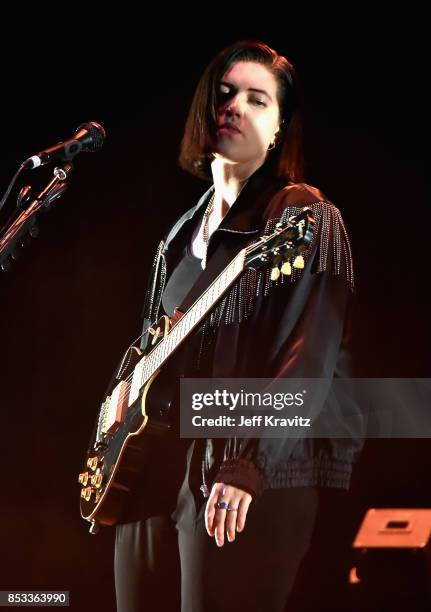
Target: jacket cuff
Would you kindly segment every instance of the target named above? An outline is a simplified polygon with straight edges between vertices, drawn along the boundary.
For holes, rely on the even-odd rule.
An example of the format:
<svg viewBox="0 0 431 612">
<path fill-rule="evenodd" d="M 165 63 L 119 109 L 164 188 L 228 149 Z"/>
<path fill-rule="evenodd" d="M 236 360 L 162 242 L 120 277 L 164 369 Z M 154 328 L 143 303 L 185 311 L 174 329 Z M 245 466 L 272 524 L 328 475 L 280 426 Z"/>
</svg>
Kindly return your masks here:
<svg viewBox="0 0 431 612">
<path fill-rule="evenodd" d="M 262 493 L 264 489 L 264 478 L 263 474 L 252 461 L 238 458 L 227 460 L 222 463 L 216 476 L 213 482 L 222 482 L 226 484 L 232 485 L 244 490 L 252 495 L 254 499 L 259 497 Z"/>
</svg>

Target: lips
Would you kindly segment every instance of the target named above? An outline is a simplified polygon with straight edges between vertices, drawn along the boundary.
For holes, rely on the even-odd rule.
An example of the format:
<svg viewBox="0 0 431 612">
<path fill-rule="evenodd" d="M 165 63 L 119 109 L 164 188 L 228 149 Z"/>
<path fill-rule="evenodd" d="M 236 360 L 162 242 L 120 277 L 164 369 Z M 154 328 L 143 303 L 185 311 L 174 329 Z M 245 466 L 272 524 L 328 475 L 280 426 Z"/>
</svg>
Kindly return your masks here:
<svg viewBox="0 0 431 612">
<path fill-rule="evenodd" d="M 223 131 L 224 132 L 234 134 L 241 134 L 241 131 L 238 127 L 231 123 L 223 123 L 219 128 L 219 132 Z"/>
</svg>

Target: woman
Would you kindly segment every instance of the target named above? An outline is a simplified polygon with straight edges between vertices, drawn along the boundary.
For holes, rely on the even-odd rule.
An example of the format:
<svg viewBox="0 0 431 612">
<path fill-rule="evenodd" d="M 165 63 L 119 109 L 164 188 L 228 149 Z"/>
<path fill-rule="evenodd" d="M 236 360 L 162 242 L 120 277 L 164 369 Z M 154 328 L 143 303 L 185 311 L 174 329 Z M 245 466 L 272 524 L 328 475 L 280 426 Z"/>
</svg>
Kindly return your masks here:
<svg viewBox="0 0 431 612">
<path fill-rule="evenodd" d="M 319 190 L 302 182 L 301 139 L 298 86 L 293 66 L 264 43 L 243 40 L 222 51 L 206 69 L 198 85 L 187 120 L 180 156 L 181 168 L 213 183 L 197 204 L 181 217 L 158 248 L 146 298 L 144 330 L 164 312 L 176 321 L 242 248 L 274 229 L 275 225 L 309 206 L 316 220 L 314 240 L 304 255 L 305 265 L 277 278 L 270 270 L 246 272 L 233 286 L 187 345 L 183 357 L 189 375 L 233 378 L 330 378 L 346 373 L 345 314 L 354 279 L 349 242 L 340 213 Z M 301 561 L 308 549 L 318 508 L 319 490 L 347 490 L 360 443 L 350 440 L 268 438 L 182 441 L 177 436 L 165 451 L 163 463 L 146 480 L 146 499 L 117 529 L 115 566 L 118 611 L 161 609 L 179 610 L 178 548 L 181 566 L 181 610 L 189 612 L 237 610 L 283 612 Z"/>
</svg>

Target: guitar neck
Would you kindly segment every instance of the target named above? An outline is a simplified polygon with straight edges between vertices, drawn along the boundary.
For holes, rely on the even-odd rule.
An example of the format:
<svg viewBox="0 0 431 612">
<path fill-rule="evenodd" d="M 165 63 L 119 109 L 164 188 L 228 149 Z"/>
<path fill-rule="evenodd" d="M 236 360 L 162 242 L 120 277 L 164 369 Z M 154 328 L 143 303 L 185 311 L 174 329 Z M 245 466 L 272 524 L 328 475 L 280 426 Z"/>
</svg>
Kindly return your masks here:
<svg viewBox="0 0 431 612">
<path fill-rule="evenodd" d="M 242 249 L 238 254 L 201 296 L 187 311 L 171 329 L 167 335 L 146 355 L 139 361 L 134 370 L 128 402 L 130 406 L 139 396 L 140 388 L 167 360 L 170 356 L 200 322 L 204 319 L 226 291 L 243 272 L 246 249 Z"/>
</svg>

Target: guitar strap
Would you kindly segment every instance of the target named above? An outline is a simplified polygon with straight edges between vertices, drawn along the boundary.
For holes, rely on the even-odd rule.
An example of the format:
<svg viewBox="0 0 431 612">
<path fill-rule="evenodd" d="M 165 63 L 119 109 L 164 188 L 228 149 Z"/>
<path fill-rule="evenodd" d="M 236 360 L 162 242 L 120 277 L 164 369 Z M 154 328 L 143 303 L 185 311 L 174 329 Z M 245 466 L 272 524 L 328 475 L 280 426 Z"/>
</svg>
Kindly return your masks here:
<svg viewBox="0 0 431 612">
<path fill-rule="evenodd" d="M 179 315 L 185 314 L 190 307 L 201 297 L 204 292 L 224 269 L 228 266 L 241 249 L 245 247 L 250 241 L 250 234 L 257 234 L 258 230 L 252 232 L 236 233 L 233 235 L 229 233 L 230 240 L 221 240 L 213 253 L 209 256 L 206 267 L 199 276 L 181 303 L 176 309 L 177 315 L 174 315 L 174 320 L 178 320 Z M 225 229 L 219 228 L 215 233 L 219 232 L 228 233 Z"/>
</svg>

